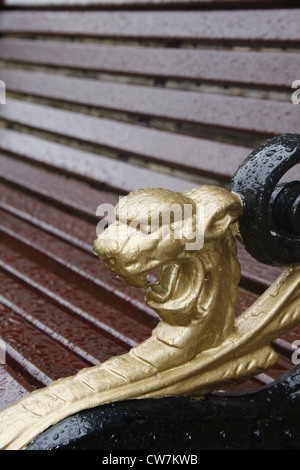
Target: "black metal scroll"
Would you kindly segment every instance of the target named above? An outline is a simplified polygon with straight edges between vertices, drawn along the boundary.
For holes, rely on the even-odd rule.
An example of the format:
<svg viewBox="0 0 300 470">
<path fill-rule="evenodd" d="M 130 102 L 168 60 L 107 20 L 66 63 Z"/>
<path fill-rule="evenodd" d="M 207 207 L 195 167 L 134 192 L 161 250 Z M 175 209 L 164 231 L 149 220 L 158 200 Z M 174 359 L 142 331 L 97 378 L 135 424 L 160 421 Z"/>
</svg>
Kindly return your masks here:
<svg viewBox="0 0 300 470">
<path fill-rule="evenodd" d="M 243 203 L 243 214 L 240 218 L 240 229 L 245 247 L 254 258 L 266 264 L 284 266 L 300 263 L 300 182 L 296 181 L 278 185 L 281 178 L 295 165 L 300 162 L 300 134 L 286 134 L 281 136 L 268 140 L 250 154 L 236 172 L 231 183 L 231 191 L 239 194 Z"/>
</svg>

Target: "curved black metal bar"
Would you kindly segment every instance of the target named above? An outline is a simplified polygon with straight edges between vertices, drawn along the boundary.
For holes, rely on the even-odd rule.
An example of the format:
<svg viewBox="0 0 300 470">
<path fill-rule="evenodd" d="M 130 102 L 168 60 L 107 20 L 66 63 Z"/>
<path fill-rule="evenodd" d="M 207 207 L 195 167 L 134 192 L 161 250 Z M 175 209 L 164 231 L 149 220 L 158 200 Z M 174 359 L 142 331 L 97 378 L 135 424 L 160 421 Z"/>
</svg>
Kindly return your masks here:
<svg viewBox="0 0 300 470">
<path fill-rule="evenodd" d="M 286 235 L 292 234 L 295 236 L 300 236 L 300 181 L 292 181 L 292 182 L 280 184 L 276 186 L 274 191 L 273 191 L 270 203 L 270 223 L 272 231 Z"/>
<path fill-rule="evenodd" d="M 299 182 L 295 182 L 291 185 L 286 185 L 284 190 L 279 191 L 279 198 L 274 200 L 274 190 L 278 196 L 278 190 L 275 189 L 277 184 L 286 172 L 300 161 L 300 134 L 286 134 L 268 140 L 250 154 L 236 172 L 232 179 L 230 190 L 239 194 L 243 203 L 243 214 L 240 218 L 240 229 L 245 247 L 254 258 L 266 264 L 284 266 L 300 263 L 300 245 L 299 222 L 300 201 Z"/>
<path fill-rule="evenodd" d="M 280 450 L 289 449 L 300 450 L 300 365 L 297 365 L 273 384 L 252 392 L 231 394 L 210 394 L 199 400 L 182 397 L 169 397 L 157 399 L 143 399 L 112 403 L 80 412 L 58 423 L 41 434 L 28 446 L 26 450 L 209 450 L 213 449 L 244 450 L 264 450 L 271 449 Z"/>
</svg>

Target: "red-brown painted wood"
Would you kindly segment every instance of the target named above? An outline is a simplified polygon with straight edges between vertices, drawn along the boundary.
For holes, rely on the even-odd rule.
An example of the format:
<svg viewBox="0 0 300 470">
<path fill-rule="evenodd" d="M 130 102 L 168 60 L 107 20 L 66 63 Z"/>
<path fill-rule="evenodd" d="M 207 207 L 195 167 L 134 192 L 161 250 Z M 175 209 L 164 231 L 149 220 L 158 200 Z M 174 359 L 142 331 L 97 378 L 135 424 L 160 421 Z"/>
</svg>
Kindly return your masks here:
<svg viewBox="0 0 300 470">
<path fill-rule="evenodd" d="M 288 132 L 293 133 L 298 131 L 298 107 L 286 102 L 249 98 L 228 96 L 208 93 L 190 93 L 193 99 L 189 99 L 190 94 L 175 90 L 163 91 L 157 90 L 158 99 L 152 110 L 152 115 L 166 119 L 172 119 L 196 123 L 210 127 L 272 136 Z M 190 140 L 192 146 L 195 139 L 177 135 L 172 137 L 167 133 L 150 129 L 142 129 L 130 124 L 112 121 L 69 111 L 52 108 L 42 105 L 10 99 L 5 107 L 1 108 L 0 117 L 5 120 L 31 126 L 36 128 L 100 145 L 114 149 L 126 151 L 136 155 L 145 154 L 138 146 L 141 141 L 148 146 L 152 144 L 153 149 L 153 140 L 158 140 L 159 145 L 171 145 L 172 151 L 178 141 L 184 150 Z M 158 149 L 154 147 L 152 154 L 158 154 Z M 157 110 L 158 102 L 162 103 Z M 151 115 L 150 109 L 147 115 Z M 147 153 L 151 154 L 150 148 Z M 169 101 L 166 99 L 170 95 Z"/>
<path fill-rule="evenodd" d="M 55 275 L 50 271 L 32 262 L 15 251 L 11 251 L 7 246 L 1 246 L 1 269 L 7 276 L 11 276 L 27 286 L 32 292 L 32 306 L 30 307 L 30 297 L 25 305 L 31 315 L 35 315 L 35 305 L 39 307 L 38 296 L 45 297 L 50 305 L 48 309 L 55 322 L 55 315 L 59 320 L 59 315 L 66 320 L 61 319 L 63 328 L 68 328 L 68 334 L 72 337 L 70 326 L 74 320 L 74 336 L 77 328 L 79 332 L 81 323 L 83 332 L 85 324 L 91 325 L 84 336 L 91 335 L 91 348 L 93 341 L 92 330 L 98 331 L 98 336 L 103 343 L 103 350 L 106 342 L 108 346 L 114 342 L 122 346 L 123 351 L 141 341 L 149 334 L 149 328 L 123 312 L 118 310 L 108 303 L 105 303 L 105 295 L 95 297 L 85 291 L 71 281 L 67 282 L 62 276 Z M 18 297 L 25 303 L 25 294 L 21 296 L 22 289 L 14 291 L 14 296 L 11 301 Z M 60 307 L 55 314 L 55 306 L 52 311 L 51 303 Z M 58 310 L 66 311 L 65 316 Z M 45 305 L 42 310 L 47 310 Z M 15 284 L 10 282 L 9 286 Z M 96 347 L 93 352 L 96 354 Z M 70 279 L 72 274 L 70 271 Z"/>
<path fill-rule="evenodd" d="M 37 195 L 39 199 L 51 202 L 57 206 L 61 206 L 68 209 L 68 211 L 75 211 L 83 217 L 95 218 L 97 207 L 101 204 L 111 204 L 115 205 L 118 201 L 118 195 L 93 188 L 81 182 L 79 182 L 62 174 L 52 173 L 48 170 L 37 168 L 29 164 L 18 161 L 0 154 L 0 178 L 5 181 L 11 183 L 25 191 Z"/>
<path fill-rule="evenodd" d="M 32 380 L 31 384 L 48 385 L 54 379 L 75 373 L 82 368 L 87 366 L 88 363 L 80 359 L 66 348 L 63 347 L 36 328 L 28 323 L 20 316 L 15 313 L 8 307 L 0 303 L 0 336 L 7 344 L 7 354 L 18 360 L 19 370 L 28 380 Z"/>
<path fill-rule="evenodd" d="M 41 231 L 27 223 L 23 222 L 8 214 L 2 212 L 0 229 L 1 233 L 1 238 L 12 246 L 17 250 L 21 250 L 27 257 L 31 257 L 35 260 L 63 278 L 65 278 L 77 288 L 85 289 L 90 294 L 94 296 L 100 300 L 105 298 L 105 304 L 114 306 L 134 318 L 141 318 L 145 324 L 153 324 L 154 315 L 151 309 L 145 308 L 143 298 L 143 294 L 137 289 L 132 288 L 119 279 L 115 279 L 109 271 L 97 259 L 97 257 L 79 250 L 64 242 L 45 233 L 41 237 Z M 55 285 L 55 289 L 60 289 L 60 284 Z"/>
<path fill-rule="evenodd" d="M 104 188 L 113 189 L 121 194 L 127 193 L 131 191 L 149 187 L 163 187 L 171 190 L 184 191 L 191 188 L 195 185 L 186 179 L 177 177 L 129 163 L 123 162 L 121 160 L 107 157 L 102 155 L 80 150 L 63 145 L 33 136 L 18 133 L 13 131 L 0 129 L 0 148 L 30 161 L 39 163 L 50 168 L 56 169 L 70 175 L 79 177 L 83 180 L 94 183 L 99 187 Z"/>
<path fill-rule="evenodd" d="M 89 44 L 18 39 L 0 39 L 0 58 L 12 62 L 68 68 L 88 71 L 89 70 L 113 74 L 181 80 L 195 80 L 207 83 L 263 87 L 269 90 L 275 88 L 290 89 L 292 83 L 298 75 L 299 65 L 299 54 L 295 52 L 285 52 L 280 54 L 276 52 L 223 50 L 213 49 L 194 49 L 132 46 L 120 45 Z M 12 90 L 27 92 L 43 96 L 47 94 L 73 100 L 76 96 L 76 102 L 87 102 L 93 106 L 97 106 L 103 100 L 112 106 L 120 99 L 121 103 L 126 102 L 122 91 L 128 93 L 131 87 L 125 85 L 95 81 L 91 79 L 87 81 L 75 77 L 69 78 L 52 73 L 48 74 L 6 69 L 0 71 L 0 76 Z M 110 95 L 110 100 L 105 99 L 107 91 Z M 82 89 L 88 83 L 88 88 Z"/>
<path fill-rule="evenodd" d="M 65 1 L 59 0 L 39 0 L 38 5 L 35 0 L 1 0 L 0 4 L 2 4 L 8 7 L 28 8 L 51 7 L 75 7 L 79 8 L 86 7 L 125 7 L 137 7 L 141 8 L 146 7 L 151 8 L 174 7 L 178 8 L 183 7 L 188 8 L 205 7 L 209 6 L 211 8 L 224 8 L 233 7 L 237 8 L 250 7 L 256 7 L 260 8 L 262 6 L 260 0 L 69 0 Z M 286 7 L 293 6 L 298 6 L 297 1 L 293 0 L 287 1 L 283 3 L 282 0 L 264 0 L 264 7 L 271 7 L 282 6 Z"/>
<path fill-rule="evenodd" d="M 13 368 L 6 364 L 4 365 L 0 365 L 0 411 L 4 410 L 4 409 L 20 400 L 21 398 L 34 390 L 34 387 L 29 384 L 24 378 L 18 375 Z"/>
<path fill-rule="evenodd" d="M 79 37 L 86 36 L 102 38 L 159 39 L 166 41 L 175 40 L 198 40 L 224 44 L 225 42 L 260 44 L 279 44 L 290 45 L 299 44 L 299 28 L 298 19 L 299 9 L 293 10 L 280 9 L 272 11 L 272 16 L 267 9 L 256 11 L 230 11 L 224 11 L 152 12 L 127 11 L 73 12 L 54 12 L 48 11 L 34 12 L 5 12 L 1 15 L 0 24 L 0 29 L 6 33 L 57 35 L 62 35 Z"/>
</svg>

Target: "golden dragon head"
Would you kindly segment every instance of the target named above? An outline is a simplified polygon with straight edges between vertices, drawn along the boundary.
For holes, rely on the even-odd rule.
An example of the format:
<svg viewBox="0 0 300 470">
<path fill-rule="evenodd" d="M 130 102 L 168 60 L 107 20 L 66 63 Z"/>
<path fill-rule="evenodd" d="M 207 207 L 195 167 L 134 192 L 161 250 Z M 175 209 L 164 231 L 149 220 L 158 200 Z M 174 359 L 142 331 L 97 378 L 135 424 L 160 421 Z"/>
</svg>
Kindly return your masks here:
<svg viewBox="0 0 300 470">
<path fill-rule="evenodd" d="M 195 285 L 191 280 L 191 273 L 203 271 L 203 261 L 212 242 L 216 244 L 217 240 L 226 239 L 229 232 L 233 237 L 237 232 L 237 219 L 242 210 L 240 199 L 222 188 L 214 186 L 203 186 L 184 193 L 180 193 L 162 189 L 149 189 L 136 191 L 121 199 L 115 209 L 115 221 L 99 235 L 94 244 L 94 250 L 101 260 L 113 274 L 121 277 L 130 285 L 143 288 L 146 302 L 162 316 L 162 310 L 166 310 L 170 298 L 177 299 L 177 310 L 183 307 L 183 298 L 186 305 L 191 287 L 195 290 Z M 221 262 L 225 265 L 227 255 Z M 199 269 L 194 270 L 196 261 Z M 176 322 L 183 322 L 178 317 Z"/>
</svg>

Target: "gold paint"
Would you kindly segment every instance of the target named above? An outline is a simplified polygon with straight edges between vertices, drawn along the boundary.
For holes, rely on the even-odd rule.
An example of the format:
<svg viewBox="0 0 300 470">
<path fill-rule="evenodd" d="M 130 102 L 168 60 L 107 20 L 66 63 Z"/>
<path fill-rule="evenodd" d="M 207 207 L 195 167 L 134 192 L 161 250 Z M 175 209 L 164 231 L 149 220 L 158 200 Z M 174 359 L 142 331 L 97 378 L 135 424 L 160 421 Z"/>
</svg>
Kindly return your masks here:
<svg viewBox="0 0 300 470">
<path fill-rule="evenodd" d="M 235 238 L 238 234 L 238 218 L 243 210 L 239 196 L 214 186 L 203 186 L 183 193 L 155 189 L 137 191 L 122 199 L 116 208 L 116 221 L 99 236 L 94 245 L 94 250 L 113 274 L 122 277 L 128 284 L 144 289 L 146 303 L 156 311 L 161 319 L 149 338 L 123 355 L 109 359 L 104 364 L 84 369 L 74 376 L 57 380 L 44 389 L 35 391 L 0 413 L 0 449 L 23 449 L 38 435 L 48 427 L 81 410 L 118 400 L 173 395 L 200 396 L 212 391 L 238 383 L 273 366 L 278 357 L 269 345 L 271 341 L 293 328 L 300 322 L 299 286 L 300 282 L 300 265 L 289 267 L 282 274 L 254 304 L 236 319 L 235 314 L 240 276 L 240 267 L 237 259 Z M 165 228 L 160 210 L 164 213 L 174 204 L 178 204 L 182 209 L 186 203 L 192 205 L 191 223 L 179 239 L 173 236 L 179 221 L 174 216 L 171 222 L 170 238 L 162 236 Z M 197 219 L 195 213 L 198 204 L 203 210 L 201 221 L 204 235 L 204 246 L 193 250 L 187 250 Z M 157 216 L 156 236 L 151 238 L 148 231 L 150 216 Z M 149 285 L 147 275 L 156 268 L 160 269 L 158 279 Z M 146 232 L 144 238 L 135 236 L 142 230 Z M 136 223 L 143 219 L 143 228 Z"/>
</svg>

